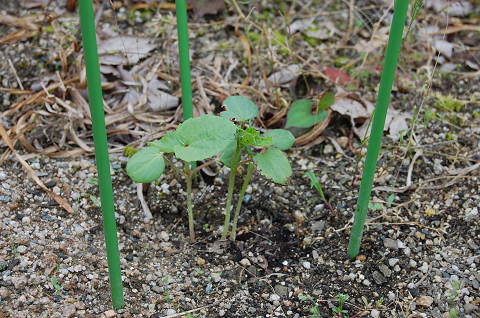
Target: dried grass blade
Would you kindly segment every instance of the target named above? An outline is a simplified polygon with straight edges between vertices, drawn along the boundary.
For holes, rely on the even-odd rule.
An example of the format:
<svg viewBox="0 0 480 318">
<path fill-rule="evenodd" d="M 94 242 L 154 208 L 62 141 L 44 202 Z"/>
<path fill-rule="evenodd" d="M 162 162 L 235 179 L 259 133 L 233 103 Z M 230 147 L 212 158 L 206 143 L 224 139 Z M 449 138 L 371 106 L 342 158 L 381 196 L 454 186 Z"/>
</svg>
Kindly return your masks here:
<svg viewBox="0 0 480 318">
<path fill-rule="evenodd" d="M 16 152 L 6 131 L 4 127 L 0 121 L 0 133 L 2 137 L 9 147 L 12 152 L 13 152 L 19 161 L 26 170 L 27 172 L 38 185 L 45 191 L 52 196 L 53 199 L 68 212 L 73 214 L 75 213 L 73 209 L 66 200 L 61 197 L 48 189 L 38 177 L 33 170 L 25 160 Z"/>
</svg>

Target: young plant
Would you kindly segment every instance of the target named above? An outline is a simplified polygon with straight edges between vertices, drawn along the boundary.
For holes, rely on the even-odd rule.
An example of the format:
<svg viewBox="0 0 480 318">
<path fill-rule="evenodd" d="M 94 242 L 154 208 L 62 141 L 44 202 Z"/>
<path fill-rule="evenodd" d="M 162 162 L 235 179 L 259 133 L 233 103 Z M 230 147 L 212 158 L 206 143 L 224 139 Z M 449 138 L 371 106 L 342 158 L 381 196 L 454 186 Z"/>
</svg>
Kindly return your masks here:
<svg viewBox="0 0 480 318">
<path fill-rule="evenodd" d="M 345 302 L 349 297 L 348 294 L 343 295 L 345 294 L 338 293 L 338 296 L 337 300 L 339 303 L 339 305 L 331 310 L 338 314 L 338 317 L 345 317 L 348 312 L 347 310 L 343 309 L 343 306 Z"/>
<path fill-rule="evenodd" d="M 255 118 L 258 114 L 258 108 L 250 99 L 240 96 L 231 96 L 224 101 L 223 105 L 226 109 L 220 116 L 238 122 L 235 134 L 235 140 L 231 141 L 223 152 L 219 160 L 231 169 L 229 179 L 229 184 L 227 198 L 226 213 L 223 232 L 221 240 L 225 240 L 228 232 L 233 191 L 237 169 L 243 164 L 248 164 L 247 171 L 242 187 L 240 191 L 231 232 L 230 239 L 235 241 L 236 227 L 241 206 L 246 189 L 255 169 L 256 169 L 266 178 L 276 183 L 283 184 L 287 184 L 289 177 L 293 174 L 289 161 L 282 151 L 290 148 L 296 140 L 290 132 L 282 129 L 277 129 L 266 132 L 260 138 L 260 132 L 251 126 L 251 119 Z M 246 153 L 246 159 L 241 162 L 242 152 Z M 258 153 L 253 152 L 255 147 L 263 149 Z"/>
<path fill-rule="evenodd" d="M 312 302 L 313 306 L 310 310 L 310 311 L 313 315 L 309 318 L 320 318 L 320 310 L 317 303 L 315 301 L 309 294 L 303 295 L 304 294 L 299 294 L 299 299 L 303 301 L 308 301 Z"/>
<path fill-rule="evenodd" d="M 330 210 L 333 213 L 331 214 L 335 214 L 335 212 L 333 208 L 329 202 L 325 197 L 321 185 L 317 179 L 316 175 L 312 172 L 309 170 L 307 170 L 307 174 L 306 172 L 303 176 L 308 176 L 311 182 L 311 188 L 315 187 L 319 193 L 320 195 L 320 197 Z M 309 203 L 313 200 L 317 198 L 314 198 L 310 200 Z"/>
<path fill-rule="evenodd" d="M 163 173 L 165 169 L 165 162 L 186 179 L 187 189 L 187 202 L 189 221 L 190 240 L 193 244 L 195 240 L 193 221 L 193 209 L 191 199 L 192 178 L 196 171 L 213 162 L 212 160 L 201 166 L 191 170 L 190 166 L 190 162 L 200 161 L 211 157 L 219 153 L 227 147 L 235 138 L 235 134 L 237 127 L 231 122 L 224 118 L 211 115 L 206 115 L 189 119 L 177 127 L 176 131 L 167 133 L 164 137 L 157 141 L 148 143 L 150 147 L 144 148 L 134 154 L 127 164 L 126 171 L 133 181 L 139 183 L 149 183 L 158 179 Z M 173 154 L 179 159 L 185 162 L 184 171 L 179 169 L 163 154 Z"/>
</svg>

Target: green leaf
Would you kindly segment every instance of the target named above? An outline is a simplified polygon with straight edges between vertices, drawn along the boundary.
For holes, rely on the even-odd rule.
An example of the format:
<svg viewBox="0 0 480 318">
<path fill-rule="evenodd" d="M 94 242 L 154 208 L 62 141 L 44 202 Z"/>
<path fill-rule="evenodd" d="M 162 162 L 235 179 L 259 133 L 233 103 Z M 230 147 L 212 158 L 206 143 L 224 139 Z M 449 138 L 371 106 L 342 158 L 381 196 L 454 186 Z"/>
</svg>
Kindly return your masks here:
<svg viewBox="0 0 480 318">
<path fill-rule="evenodd" d="M 234 140 L 228 144 L 226 148 L 222 150 L 222 153 L 219 159 L 219 161 L 229 168 L 231 168 L 232 159 L 236 148 L 237 142 L 238 141 Z M 241 154 L 240 150 L 238 154 L 239 159 L 240 161 Z"/>
<path fill-rule="evenodd" d="M 157 147 L 161 152 L 169 153 L 173 153 L 174 151 L 174 147 L 180 144 L 177 140 L 176 137 L 176 132 L 167 132 L 166 135 L 159 140 L 154 142 L 147 143 L 151 146 Z"/>
<path fill-rule="evenodd" d="M 277 147 L 282 150 L 286 150 L 290 148 L 294 143 L 295 142 L 295 138 L 290 131 L 289 131 L 282 129 L 275 129 L 267 132 L 262 135 L 265 137 L 272 137 L 273 141 L 273 145 Z"/>
<path fill-rule="evenodd" d="M 288 182 L 288 178 L 293 174 L 289 161 L 283 152 L 275 146 L 270 146 L 265 153 L 260 153 L 255 155 L 253 159 L 256 165 L 257 170 L 265 177 L 277 183 L 281 184 L 285 184 Z"/>
<path fill-rule="evenodd" d="M 235 121 L 244 122 L 250 119 L 255 118 L 258 114 L 258 109 L 256 105 L 249 99 L 245 97 L 241 96 L 231 96 L 226 99 L 223 103 L 226 109 L 226 111 L 221 112 L 221 116 L 228 119 L 234 119 Z"/>
<path fill-rule="evenodd" d="M 127 164 L 126 171 L 133 181 L 139 183 L 149 183 L 156 180 L 161 176 L 165 169 L 165 162 L 162 155 L 159 150 L 155 147 L 146 147 L 134 154 Z"/>
<path fill-rule="evenodd" d="M 335 96 L 333 92 L 328 92 L 322 96 L 319 104 L 317 109 L 319 110 L 319 111 L 328 109 L 333 104 L 335 100 Z"/>
<path fill-rule="evenodd" d="M 179 125 L 176 131 L 176 138 L 179 144 L 173 147 L 176 157 L 187 162 L 197 161 L 209 158 L 223 150 L 235 137 L 236 125 L 227 119 L 211 115 L 206 115 L 189 119 Z"/>
<path fill-rule="evenodd" d="M 322 121 L 327 116 L 327 112 L 324 110 L 320 111 L 316 114 L 312 115 L 311 112 L 312 105 L 310 100 L 306 99 L 302 99 L 294 102 L 291 106 L 289 111 L 287 115 L 287 119 L 286 128 L 291 127 L 310 127 Z"/>
<path fill-rule="evenodd" d="M 240 129 L 238 132 L 240 139 L 241 146 L 248 146 L 265 147 L 273 144 L 273 139 L 270 137 L 260 137 L 260 132 L 255 130 L 256 129 L 252 127 L 248 127 L 244 130 Z"/>
</svg>

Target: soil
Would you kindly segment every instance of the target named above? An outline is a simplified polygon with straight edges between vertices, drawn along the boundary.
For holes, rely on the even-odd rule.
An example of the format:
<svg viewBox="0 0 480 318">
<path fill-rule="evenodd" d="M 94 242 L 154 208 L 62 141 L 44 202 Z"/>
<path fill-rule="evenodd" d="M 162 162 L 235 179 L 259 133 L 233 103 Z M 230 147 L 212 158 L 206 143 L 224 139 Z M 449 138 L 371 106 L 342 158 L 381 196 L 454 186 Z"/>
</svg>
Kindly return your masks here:
<svg viewBox="0 0 480 318">
<path fill-rule="evenodd" d="M 401 76 L 415 78 L 416 90 L 398 79 L 391 99 L 395 109 L 416 115 L 415 129 L 410 128 L 411 139 L 394 140 L 384 137 L 360 253 L 354 260 L 346 253 L 365 159 L 356 153 L 362 149 L 360 140 L 350 135 L 350 120 L 336 112 L 322 136 L 331 137 L 326 142 L 302 149 L 294 147 L 286 152 L 294 171 L 289 185 L 277 185 L 254 173 L 244 200 L 235 241 L 221 241 L 229 170 L 216 163 L 209 167 L 214 174 L 201 172 L 193 190 L 196 243 L 189 244 L 185 181 L 169 167 L 159 180 L 142 188 L 154 218 L 146 222 L 137 194 L 137 186 L 124 171 L 129 158 L 118 152 L 110 156 L 125 305 L 120 309 L 112 307 L 101 210 L 95 199 L 99 197 L 95 161 L 92 153 L 63 159 L 35 155 L 20 146 L 16 147 L 48 188 L 64 197 L 76 212 L 70 215 L 35 183 L 13 154 L 0 165 L 0 233 L 0 317 L 374 317 L 480 317 L 480 232 L 478 210 L 480 205 L 479 156 L 480 123 L 479 113 L 480 82 L 478 77 L 460 77 L 472 71 L 464 55 L 457 54 L 450 59 L 459 65 L 457 71 L 433 73 L 430 92 L 419 89 L 428 82 L 430 69 L 422 67 L 427 57 L 418 60 L 400 59 Z M 41 50 L 42 40 L 49 45 L 59 41 L 44 29 L 40 39 L 24 39 L 17 43 L 1 44 L 2 87 L 18 89 L 17 80 L 9 69 L 8 58 L 12 61 L 25 88 L 37 83 L 39 76 L 51 70 L 38 66 L 55 56 L 54 50 Z M 214 51 L 226 61 L 242 53 L 226 50 L 233 36 L 232 17 L 237 17 L 233 5 L 227 4 L 227 9 L 201 18 L 189 13 L 196 34 L 191 41 L 194 68 L 204 65 L 197 61 L 210 53 L 205 43 L 224 43 Z M 128 14 L 132 3 L 123 6 L 115 21 L 126 33 L 148 35 L 158 32 L 154 27 L 144 30 L 149 17 L 132 21 Z M 64 10 L 66 4 L 58 0 L 43 8 L 20 9 L 9 2 L 2 13 L 21 16 L 43 12 L 74 16 Z M 373 102 L 380 77 L 373 70 L 370 77 L 362 77 L 358 94 Z M 432 98 L 434 91 L 466 102 L 457 111 L 439 106 L 439 99 Z M 351 47 L 328 50 L 331 56 L 316 58 L 319 64 L 342 56 L 354 59 Z M 304 175 L 308 170 L 316 173 L 332 212 Z M 280 2 L 260 3 L 265 10 L 265 21 L 279 19 Z M 2 91 L 2 112 L 6 112 L 23 95 Z M 348 9 L 339 1 L 334 21 L 348 25 Z M 266 62 L 250 75 L 255 81 L 272 72 L 271 64 Z M 105 11 L 99 23 L 114 25 L 111 11 L 105 3 Z M 232 72 L 231 83 L 241 83 L 245 74 L 239 67 Z M 54 137 L 39 139 L 32 133 L 27 140 L 37 139 L 44 148 L 54 143 Z M 420 41 L 408 44 L 410 50 L 425 54 L 425 45 Z M 6 129 L 14 128 L 13 115 L 0 118 Z M 258 46 L 253 53 L 264 58 L 272 48 Z M 454 39 L 460 43 L 478 35 L 464 32 Z M 307 15 L 302 4 L 291 10 L 300 17 Z M 0 36 L 10 34 L 15 28 L 0 25 Z M 169 38 L 174 28 L 166 30 L 157 38 L 159 42 Z M 369 10 L 372 18 L 381 16 L 381 7 Z M 244 171 L 238 171 L 236 190 L 240 188 Z M 210 93 L 212 104 L 221 103 L 218 95 Z M 360 38 L 357 33 L 348 42 L 353 45 Z M 57 61 L 47 67 L 60 68 L 62 63 Z M 340 142 L 351 137 L 352 147 Z M 200 37 L 198 30 L 206 30 L 208 36 Z M 253 5 L 241 4 L 244 13 Z M 341 295 L 349 296 L 344 304 L 340 302 Z M 340 149 L 333 148 L 333 141 L 338 142 Z M 165 17 L 174 12 L 160 11 Z M 220 67 L 224 74 L 229 65 Z"/>
</svg>

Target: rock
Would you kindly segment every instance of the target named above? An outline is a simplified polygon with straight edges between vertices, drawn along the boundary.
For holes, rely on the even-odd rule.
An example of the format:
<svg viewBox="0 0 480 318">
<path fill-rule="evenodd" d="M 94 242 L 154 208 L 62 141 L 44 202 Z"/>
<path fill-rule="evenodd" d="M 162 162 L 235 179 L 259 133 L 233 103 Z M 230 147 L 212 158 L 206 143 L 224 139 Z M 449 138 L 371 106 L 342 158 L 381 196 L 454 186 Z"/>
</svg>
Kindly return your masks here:
<svg viewBox="0 0 480 318">
<path fill-rule="evenodd" d="M 0 290 L 0 297 L 1 297 L 5 299 L 7 299 L 10 295 L 10 291 L 5 287 L 1 287 Z"/>
<path fill-rule="evenodd" d="M 12 277 L 12 280 L 11 280 L 15 288 L 19 290 L 23 290 L 25 288 L 27 281 L 26 277 L 24 276 L 20 277 Z"/>
<path fill-rule="evenodd" d="M 287 287 L 283 285 L 275 285 L 274 289 L 277 294 L 278 292 L 278 294 L 283 296 L 287 295 L 288 291 L 288 287 Z"/>
<path fill-rule="evenodd" d="M 244 258 L 240 261 L 240 264 L 245 267 L 247 267 L 251 265 L 251 263 L 248 259 Z"/>
<path fill-rule="evenodd" d="M 386 283 L 387 281 L 386 277 L 381 274 L 380 272 L 376 271 L 372 273 L 372 275 L 375 282 L 380 285 L 381 284 Z"/>
<path fill-rule="evenodd" d="M 211 273 L 210 275 L 212 279 L 212 281 L 216 283 L 220 281 L 221 280 L 221 276 L 217 273 Z"/>
<path fill-rule="evenodd" d="M 470 303 L 466 303 L 464 307 L 465 311 L 466 314 L 470 314 L 475 311 L 477 312 L 480 311 L 480 308 L 479 307 L 474 305 Z"/>
<path fill-rule="evenodd" d="M 432 297 L 425 295 L 420 295 L 417 300 L 417 302 L 416 300 L 417 306 L 421 306 L 422 307 L 427 308 L 431 306 L 434 300 Z"/>
<path fill-rule="evenodd" d="M 75 314 L 76 310 L 76 308 L 74 304 L 66 304 L 62 309 L 62 317 L 67 317 L 67 318 L 71 317 Z"/>
<path fill-rule="evenodd" d="M 389 238 L 385 238 L 384 241 L 384 246 L 389 249 L 396 250 L 400 249 L 399 248 L 399 245 L 397 240 L 394 240 Z"/>
<path fill-rule="evenodd" d="M 313 222 L 311 226 L 312 233 L 318 234 L 322 232 L 325 226 L 325 221 L 321 220 L 322 221 Z"/>
<path fill-rule="evenodd" d="M 327 146 L 326 144 L 323 150 L 323 154 L 328 156 L 329 155 L 333 154 L 334 150 L 333 152 L 333 146 L 331 144 L 327 144 Z"/>
<path fill-rule="evenodd" d="M 311 265 L 311 263 L 307 261 L 305 262 L 303 262 L 302 265 L 305 269 L 310 269 Z"/>
<path fill-rule="evenodd" d="M 376 309 L 372 309 L 370 313 L 371 315 L 371 317 L 376 318 L 378 318 L 380 314 L 380 312 Z"/>
<path fill-rule="evenodd" d="M 339 144 L 341 148 L 345 149 L 348 145 L 348 137 L 346 136 L 341 136 L 343 137 L 338 137 L 336 140 L 338 144 Z"/>
<path fill-rule="evenodd" d="M 117 316 L 116 312 L 113 310 L 109 310 L 104 312 L 105 318 L 112 318 Z"/>
</svg>

